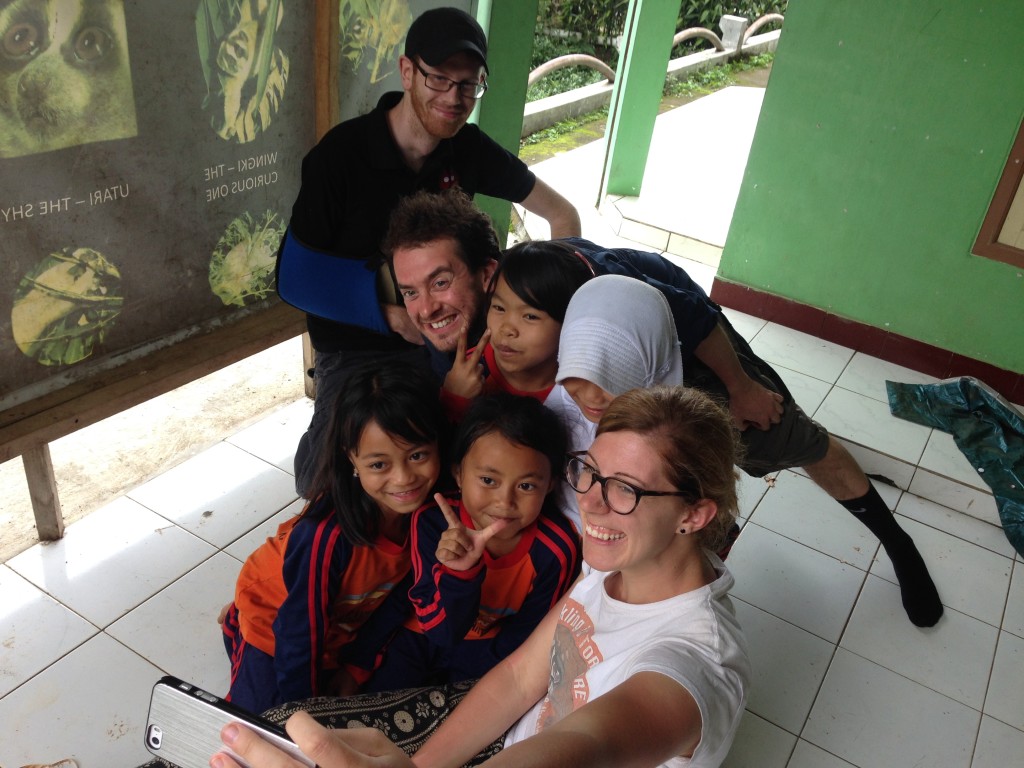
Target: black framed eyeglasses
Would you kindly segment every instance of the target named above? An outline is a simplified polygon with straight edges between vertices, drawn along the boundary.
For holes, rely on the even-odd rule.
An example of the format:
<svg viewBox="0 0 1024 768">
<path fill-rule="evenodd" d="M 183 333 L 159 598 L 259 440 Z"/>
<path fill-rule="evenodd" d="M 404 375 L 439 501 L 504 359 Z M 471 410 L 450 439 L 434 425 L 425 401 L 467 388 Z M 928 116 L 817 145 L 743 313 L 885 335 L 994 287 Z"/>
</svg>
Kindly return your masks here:
<svg viewBox="0 0 1024 768">
<path fill-rule="evenodd" d="M 442 75 L 428 72 L 422 68 L 418 61 L 412 60 L 419 72 L 424 76 L 426 88 L 440 92 L 447 92 L 457 86 L 461 96 L 478 100 L 484 95 L 488 88 L 486 81 L 455 81 Z"/>
<path fill-rule="evenodd" d="M 677 496 L 692 499 L 700 497 L 693 491 L 653 491 L 641 489 L 628 482 L 600 475 L 595 468 L 581 458 L 582 454 L 569 454 L 566 467 L 566 481 L 578 493 L 585 494 L 592 488 L 595 482 L 601 485 L 603 501 L 608 508 L 620 515 L 629 515 L 634 511 L 644 496 Z"/>
</svg>

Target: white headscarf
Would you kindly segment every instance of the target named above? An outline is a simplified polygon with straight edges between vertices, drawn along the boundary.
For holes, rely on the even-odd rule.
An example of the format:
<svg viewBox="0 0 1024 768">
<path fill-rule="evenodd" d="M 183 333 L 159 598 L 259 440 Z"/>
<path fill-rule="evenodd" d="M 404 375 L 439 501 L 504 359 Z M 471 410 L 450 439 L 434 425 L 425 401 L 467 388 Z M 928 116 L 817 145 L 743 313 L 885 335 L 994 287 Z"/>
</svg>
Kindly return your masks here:
<svg viewBox="0 0 1024 768">
<path fill-rule="evenodd" d="M 573 296 L 568 306 L 560 335 L 556 382 L 560 383 L 568 378 L 579 378 L 596 384 L 614 397 L 637 387 L 683 384 L 683 370 L 677 333 L 667 300 L 657 289 L 637 279 L 619 275 L 602 275 L 586 282 Z"/>
</svg>

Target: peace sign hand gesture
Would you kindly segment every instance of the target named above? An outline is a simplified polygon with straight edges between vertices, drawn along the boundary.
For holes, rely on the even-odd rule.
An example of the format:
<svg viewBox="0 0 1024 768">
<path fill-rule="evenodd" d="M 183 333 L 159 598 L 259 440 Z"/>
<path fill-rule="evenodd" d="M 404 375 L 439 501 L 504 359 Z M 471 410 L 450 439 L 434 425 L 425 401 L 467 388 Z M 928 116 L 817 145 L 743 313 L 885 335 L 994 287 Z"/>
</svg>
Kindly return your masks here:
<svg viewBox="0 0 1024 768">
<path fill-rule="evenodd" d="M 488 541 L 511 523 L 507 520 L 498 520 L 481 530 L 475 530 L 464 526 L 458 516 L 440 493 L 436 493 L 434 497 L 448 524 L 448 528 L 440 538 L 435 555 L 438 561 L 453 571 L 463 571 L 471 569 L 480 561 Z"/>
<path fill-rule="evenodd" d="M 484 366 L 480 361 L 485 347 L 490 337 L 490 331 L 486 329 L 475 348 L 467 355 L 468 326 L 464 325 L 459 333 L 457 349 L 453 366 L 446 376 L 443 385 L 443 389 L 454 395 L 469 399 L 475 398 L 482 393 L 484 384 Z"/>
</svg>

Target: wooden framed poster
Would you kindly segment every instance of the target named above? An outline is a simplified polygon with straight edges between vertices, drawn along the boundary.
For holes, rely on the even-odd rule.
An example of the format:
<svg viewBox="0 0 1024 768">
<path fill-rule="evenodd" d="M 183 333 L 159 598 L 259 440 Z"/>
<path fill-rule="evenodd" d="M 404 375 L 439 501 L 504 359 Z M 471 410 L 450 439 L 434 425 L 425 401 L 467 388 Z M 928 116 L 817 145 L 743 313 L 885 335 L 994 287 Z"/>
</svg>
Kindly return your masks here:
<svg viewBox="0 0 1024 768">
<path fill-rule="evenodd" d="M 314 39 L 316 9 L 312 3 L 289 0 L 16 0 L 0 4 L 0 254 L 0 393 L 5 411 L 199 334 L 235 323 L 274 304 L 274 257 L 297 190 L 301 160 L 315 139 Z"/>
</svg>

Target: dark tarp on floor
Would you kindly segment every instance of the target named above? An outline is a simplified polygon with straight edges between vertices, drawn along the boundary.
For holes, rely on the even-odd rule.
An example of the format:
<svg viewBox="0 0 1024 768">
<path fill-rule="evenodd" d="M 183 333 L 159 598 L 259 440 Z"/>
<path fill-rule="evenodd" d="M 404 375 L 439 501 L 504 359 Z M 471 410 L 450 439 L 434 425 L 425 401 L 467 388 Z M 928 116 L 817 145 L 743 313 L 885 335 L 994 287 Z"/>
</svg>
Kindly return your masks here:
<svg viewBox="0 0 1024 768">
<path fill-rule="evenodd" d="M 886 381 L 890 410 L 894 416 L 922 425 L 939 429 L 952 435 L 957 446 L 993 492 L 1005 535 L 1018 553 L 1024 554 L 1024 415 L 996 392 L 982 382 L 972 377 L 961 377 L 932 384 L 915 385 Z"/>
</svg>

